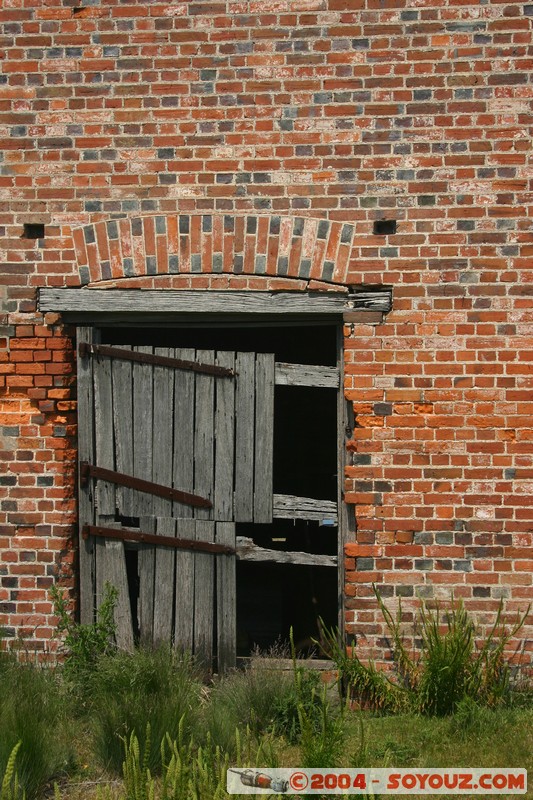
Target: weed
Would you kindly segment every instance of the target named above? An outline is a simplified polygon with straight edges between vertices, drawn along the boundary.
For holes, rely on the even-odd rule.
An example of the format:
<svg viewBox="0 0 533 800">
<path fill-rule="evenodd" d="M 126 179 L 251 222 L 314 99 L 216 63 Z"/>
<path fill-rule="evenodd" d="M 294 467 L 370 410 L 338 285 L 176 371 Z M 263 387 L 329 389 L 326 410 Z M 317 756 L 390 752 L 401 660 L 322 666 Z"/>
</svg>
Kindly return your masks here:
<svg viewBox="0 0 533 800">
<path fill-rule="evenodd" d="M 169 648 L 161 648 L 154 651 L 141 649 L 132 654 L 118 652 L 110 656 L 102 656 L 96 664 L 89 681 L 90 693 L 90 713 L 94 734 L 94 747 L 100 762 L 115 773 L 119 773 L 122 765 L 122 739 L 129 739 L 135 733 L 144 752 L 149 752 L 149 767 L 153 774 L 161 771 L 161 755 L 160 746 L 167 733 L 174 739 L 177 735 L 181 719 L 187 730 L 191 729 L 195 712 L 199 702 L 200 684 L 196 678 L 190 659 L 178 655 Z"/>
<path fill-rule="evenodd" d="M 71 725 L 67 717 L 67 707 L 64 694 L 54 672 L 30 663 L 18 664 L 14 657 L 3 659 L 0 684 L 0 771 L 5 770 L 15 746 L 21 742 L 17 757 L 17 770 L 19 783 L 29 799 L 35 797 L 53 776 L 69 768 L 73 761 L 73 751 L 70 736 Z"/>
<path fill-rule="evenodd" d="M 476 627 L 462 603 L 449 609 L 443 614 L 438 606 L 432 611 L 422 602 L 419 617 L 421 648 L 419 652 L 410 654 L 405 644 L 401 623 L 402 610 L 400 602 L 395 619 L 386 607 L 374 586 L 378 603 L 391 637 L 395 671 L 393 680 L 371 662 L 364 664 L 357 655 L 354 643 L 349 650 L 340 640 L 338 631 L 323 626 L 324 652 L 335 661 L 339 674 L 339 684 L 341 691 L 373 708 L 397 713 L 413 711 L 435 716 L 444 716 L 452 713 L 464 698 L 469 697 L 484 705 L 493 706 L 510 699 L 510 668 L 505 656 L 506 647 L 523 625 L 530 609 L 507 631 L 502 624 L 503 600 L 500 604 L 495 621 L 481 649 L 476 646 Z"/>
<path fill-rule="evenodd" d="M 114 651 L 114 639 L 116 627 L 114 620 L 114 614 L 117 597 L 117 589 L 106 582 L 101 604 L 98 610 L 96 622 L 89 624 L 81 624 L 74 621 L 68 607 L 68 603 L 64 593 L 57 585 L 53 585 L 49 592 L 54 605 L 54 612 L 58 618 L 57 632 L 64 635 L 64 645 L 66 652 L 64 666 L 66 675 L 82 690 L 87 679 L 99 658 Z"/>
<path fill-rule="evenodd" d="M 17 755 L 23 741 L 19 740 L 13 748 L 8 758 L 5 769 L 4 774 L 0 788 L 0 800 L 25 800 L 25 792 L 20 788 L 19 779 L 16 770 L 16 763 Z"/>
</svg>

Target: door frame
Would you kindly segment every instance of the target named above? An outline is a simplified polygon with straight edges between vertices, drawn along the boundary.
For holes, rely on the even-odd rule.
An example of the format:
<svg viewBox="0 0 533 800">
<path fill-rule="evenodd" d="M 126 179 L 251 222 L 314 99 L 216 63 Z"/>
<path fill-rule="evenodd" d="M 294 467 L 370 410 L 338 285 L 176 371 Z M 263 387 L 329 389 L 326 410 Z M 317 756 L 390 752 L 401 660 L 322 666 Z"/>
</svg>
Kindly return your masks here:
<svg viewBox="0 0 533 800">
<path fill-rule="evenodd" d="M 337 554 L 338 598 L 338 626 L 343 637 L 345 629 L 345 590 L 344 545 L 355 537 L 355 509 L 344 502 L 344 472 L 347 461 L 346 440 L 350 438 L 353 422 L 350 404 L 344 397 L 344 345 L 343 322 L 374 324 L 382 319 L 382 310 L 367 308 L 354 309 L 345 293 L 330 293 L 282 292 L 278 293 L 221 291 L 115 290 L 70 289 L 44 290 L 40 294 L 41 310 L 58 310 L 67 322 L 76 325 L 79 341 L 98 341 L 100 328 L 139 326 L 155 328 L 173 326 L 180 327 L 201 320 L 202 326 L 271 327 L 336 325 L 337 333 L 337 363 L 340 379 L 337 395 L 337 494 L 338 516 Z M 80 539 L 80 618 L 82 622 L 92 622 L 94 610 L 91 603 L 92 590 L 88 591 L 87 567 L 90 557 L 90 544 Z M 78 424 L 85 426 L 84 436 L 92 439 L 94 433 L 91 415 L 79 413 L 89 398 L 78 396 Z M 89 368 L 78 353 L 78 376 Z M 79 515 L 88 510 L 81 507 L 87 502 L 83 492 L 79 491 Z M 88 454 L 78 453 L 78 460 L 82 460 Z M 384 292 L 375 292 L 376 296 L 383 298 Z M 159 306 L 164 296 L 163 309 Z M 281 295 L 285 296 L 278 306 Z"/>
</svg>

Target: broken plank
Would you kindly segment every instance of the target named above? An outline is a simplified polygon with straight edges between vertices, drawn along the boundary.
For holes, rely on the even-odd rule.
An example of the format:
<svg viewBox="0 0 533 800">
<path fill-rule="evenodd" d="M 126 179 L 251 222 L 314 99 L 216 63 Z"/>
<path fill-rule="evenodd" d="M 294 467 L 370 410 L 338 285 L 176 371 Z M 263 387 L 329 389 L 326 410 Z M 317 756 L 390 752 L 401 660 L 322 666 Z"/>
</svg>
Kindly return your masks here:
<svg viewBox="0 0 533 800">
<path fill-rule="evenodd" d="M 276 362 L 275 367 L 275 385 L 305 386 L 329 388 L 338 388 L 340 382 L 338 368 L 314 365 L 305 365 L 280 362 Z"/>
<path fill-rule="evenodd" d="M 264 548 L 259 546 L 250 538 L 241 536 L 236 538 L 237 558 L 242 561 L 265 562 L 263 561 L 273 562 L 281 564 L 296 564 L 301 565 L 337 567 L 337 556 L 314 554 L 296 551 L 284 551 Z"/>
<path fill-rule="evenodd" d="M 333 501 L 324 500 L 281 494 L 274 494 L 273 499 L 273 518 L 279 518 L 300 519 L 315 520 L 328 523 L 333 526 L 337 524 L 338 517 L 337 508 L 337 503 Z"/>
</svg>

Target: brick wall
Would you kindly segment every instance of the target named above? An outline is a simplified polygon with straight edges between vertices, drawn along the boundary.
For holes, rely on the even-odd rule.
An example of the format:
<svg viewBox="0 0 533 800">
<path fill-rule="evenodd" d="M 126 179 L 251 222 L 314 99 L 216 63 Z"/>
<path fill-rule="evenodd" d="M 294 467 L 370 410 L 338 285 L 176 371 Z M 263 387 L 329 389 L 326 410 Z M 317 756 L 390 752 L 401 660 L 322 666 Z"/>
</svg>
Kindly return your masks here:
<svg viewBox="0 0 533 800">
<path fill-rule="evenodd" d="M 340 251 L 317 254 L 318 234 L 308 255 L 316 273 L 286 268 L 260 274 L 244 248 L 240 275 L 231 257 L 196 276 L 190 259 L 145 280 L 145 285 L 266 288 L 308 288 L 314 278 L 329 290 L 351 284 L 388 284 L 394 287 L 394 308 L 381 325 L 346 326 L 346 394 L 357 414 L 346 477 L 346 500 L 356 508 L 357 530 L 346 549 L 346 620 L 369 650 L 383 648 L 383 632 L 369 585 L 375 580 L 392 604 L 401 595 L 408 613 L 416 597 L 463 597 L 483 624 L 489 623 L 502 596 L 510 614 L 532 599 L 531 343 L 532 155 L 531 3 L 428 0 L 260 0 L 176 3 L 10 0 L 3 3 L 0 72 L 0 226 L 2 325 L 0 428 L 4 473 L 0 478 L 0 621 L 11 635 L 29 636 L 36 649 L 46 649 L 54 623 L 47 591 L 56 574 L 73 587 L 75 507 L 75 377 L 71 334 L 53 314 L 43 319 L 35 307 L 38 286 L 79 286 L 89 279 L 80 255 L 81 227 L 129 230 L 132 218 L 207 215 L 254 219 L 283 218 L 307 218 L 354 226 L 350 258 L 341 280 L 334 275 Z M 95 278 L 121 282 L 126 238 L 117 236 L 109 260 L 111 272 Z M 44 223 L 46 236 L 41 241 L 22 238 L 24 223 Z M 373 235 L 375 220 L 397 219 L 397 234 Z M 281 238 L 272 234 L 278 257 Z"/>
</svg>

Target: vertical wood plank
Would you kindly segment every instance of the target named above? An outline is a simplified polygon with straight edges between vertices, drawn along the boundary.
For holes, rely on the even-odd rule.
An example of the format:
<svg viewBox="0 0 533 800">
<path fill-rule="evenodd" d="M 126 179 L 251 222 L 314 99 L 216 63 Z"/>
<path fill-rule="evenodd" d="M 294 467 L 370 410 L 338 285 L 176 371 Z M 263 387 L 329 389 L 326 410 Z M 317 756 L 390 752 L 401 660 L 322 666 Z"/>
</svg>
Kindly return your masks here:
<svg viewBox="0 0 533 800">
<path fill-rule="evenodd" d="M 194 491 L 200 496 L 213 501 L 214 495 L 214 376 L 198 373 L 196 377 L 194 452 Z M 197 350 L 196 361 L 207 364 L 214 364 L 214 351 Z M 206 508 L 195 508 L 195 517 L 205 519 L 212 519 L 213 513 L 212 509 Z"/>
<path fill-rule="evenodd" d="M 214 556 L 207 553 L 195 553 L 194 560 L 194 652 L 199 662 L 207 672 L 212 669 L 213 650 L 214 602 Z M 196 520 L 196 540 L 214 542 L 215 523 L 207 520 Z"/>
<path fill-rule="evenodd" d="M 139 551 L 138 558 L 139 580 L 139 596 L 138 607 L 140 642 L 145 646 L 153 645 L 154 609 L 155 567 L 155 548 L 150 545 L 143 545 Z M 148 533 L 156 533 L 155 517 L 140 517 L 140 529 Z"/>
<path fill-rule="evenodd" d="M 174 419 L 173 409 L 174 395 L 174 370 L 167 367 L 155 366 L 153 370 L 153 431 L 152 480 L 156 483 L 167 486 L 172 486 L 173 435 Z M 171 517 L 173 502 L 161 497 L 153 496 L 153 514 L 158 517 Z M 159 356 L 174 357 L 174 350 L 167 348 L 155 348 L 154 353 Z"/>
<path fill-rule="evenodd" d="M 102 568 L 99 575 L 99 608 L 103 598 L 106 582 L 117 589 L 117 598 L 114 613 L 116 643 L 118 648 L 130 652 L 134 650 L 134 642 L 131 609 L 125 557 L 124 544 L 120 540 L 104 539 L 102 543 Z M 114 517 L 100 516 L 99 523 L 105 526 L 120 529 L 120 524 L 115 521 Z"/>
<path fill-rule="evenodd" d="M 236 557 L 232 555 L 217 555 L 216 560 L 216 580 L 217 602 L 216 610 L 217 626 L 217 669 L 220 674 L 236 667 L 236 662 Z M 217 522 L 216 527 L 216 542 L 234 547 L 236 543 L 235 524 L 230 522 Z"/>
<path fill-rule="evenodd" d="M 115 439 L 115 458 L 117 471 L 133 476 L 133 406 L 132 363 L 118 359 L 111 359 L 113 395 L 113 412 Z M 133 490 L 124 487 L 116 486 L 116 499 L 118 512 L 123 516 L 128 517 L 133 516 Z M 127 345 L 121 345 L 122 349 L 131 350 Z"/>
<path fill-rule="evenodd" d="M 152 477 L 153 384 L 153 366 L 136 362 L 133 366 L 133 419 L 134 441 L 134 476 L 151 481 Z M 153 498 L 147 493 L 135 492 L 134 516 L 147 516 L 153 513 Z M 152 348 L 147 346 L 139 346 L 133 348 L 136 352 L 152 353 Z"/>
<path fill-rule="evenodd" d="M 256 357 L 255 396 L 255 431 L 254 476 L 254 523 L 271 523 L 273 511 L 273 447 L 274 425 L 274 375 L 275 369 L 274 354 L 258 353 Z"/>
<path fill-rule="evenodd" d="M 154 616 L 153 633 L 153 641 L 154 645 L 171 643 L 173 624 L 174 604 L 175 566 L 175 551 L 168 547 L 155 547 L 155 554 Z M 176 536 L 176 520 L 167 517 L 165 518 L 157 518 L 157 534 L 165 536 Z"/>
<path fill-rule="evenodd" d="M 113 470 L 115 470 L 114 447 L 113 410 L 113 399 L 111 369 L 111 359 L 104 357 L 93 357 L 94 384 L 95 390 L 95 423 L 96 465 Z M 96 503 L 99 514 L 114 516 L 116 507 L 115 485 L 99 479 L 96 484 Z"/>
<path fill-rule="evenodd" d="M 194 416 L 195 394 L 195 374 L 190 371 L 176 369 L 174 373 L 174 441 L 173 470 L 173 486 L 184 491 L 193 492 L 194 488 Z M 192 506 L 175 502 L 173 509 L 173 516 L 182 518 L 193 516 Z M 176 349 L 175 354 L 176 358 L 190 361 L 194 361 L 195 353 L 194 349 Z"/>
<path fill-rule="evenodd" d="M 234 517 L 236 522 L 253 522 L 253 481 L 254 459 L 254 405 L 255 383 L 255 357 L 253 353 L 237 353 L 235 363 L 236 375 L 236 401 L 235 405 L 236 445 Z"/>
<path fill-rule="evenodd" d="M 92 356 L 81 358 L 79 354 L 79 344 L 83 342 L 89 343 L 93 341 L 93 328 L 79 326 L 77 330 L 77 404 L 78 438 L 78 452 L 79 460 L 94 463 L 94 397 Z M 83 539 L 81 533 L 84 524 L 94 524 L 94 512 L 93 481 L 89 480 L 86 486 L 79 485 L 79 584 L 80 621 L 83 625 L 94 622 L 95 592 L 95 547 L 93 538 Z"/>
<path fill-rule="evenodd" d="M 194 646 L 194 581 L 195 577 L 194 570 L 194 552 L 185 550 L 177 550 L 175 568 L 175 615 L 174 644 L 175 648 L 184 652 L 192 653 Z M 195 519 L 188 519 L 177 519 L 176 524 L 176 534 L 178 538 L 196 540 L 196 524 Z"/>
<path fill-rule="evenodd" d="M 234 476 L 235 446 L 234 438 L 235 416 L 235 378 L 217 378 L 215 382 L 216 397 L 215 406 L 215 439 L 216 443 L 215 458 L 215 473 L 214 520 L 233 521 L 233 498 Z M 235 361 L 234 353 L 228 352 L 217 352 L 216 364 L 223 367 L 233 369 Z"/>
</svg>

